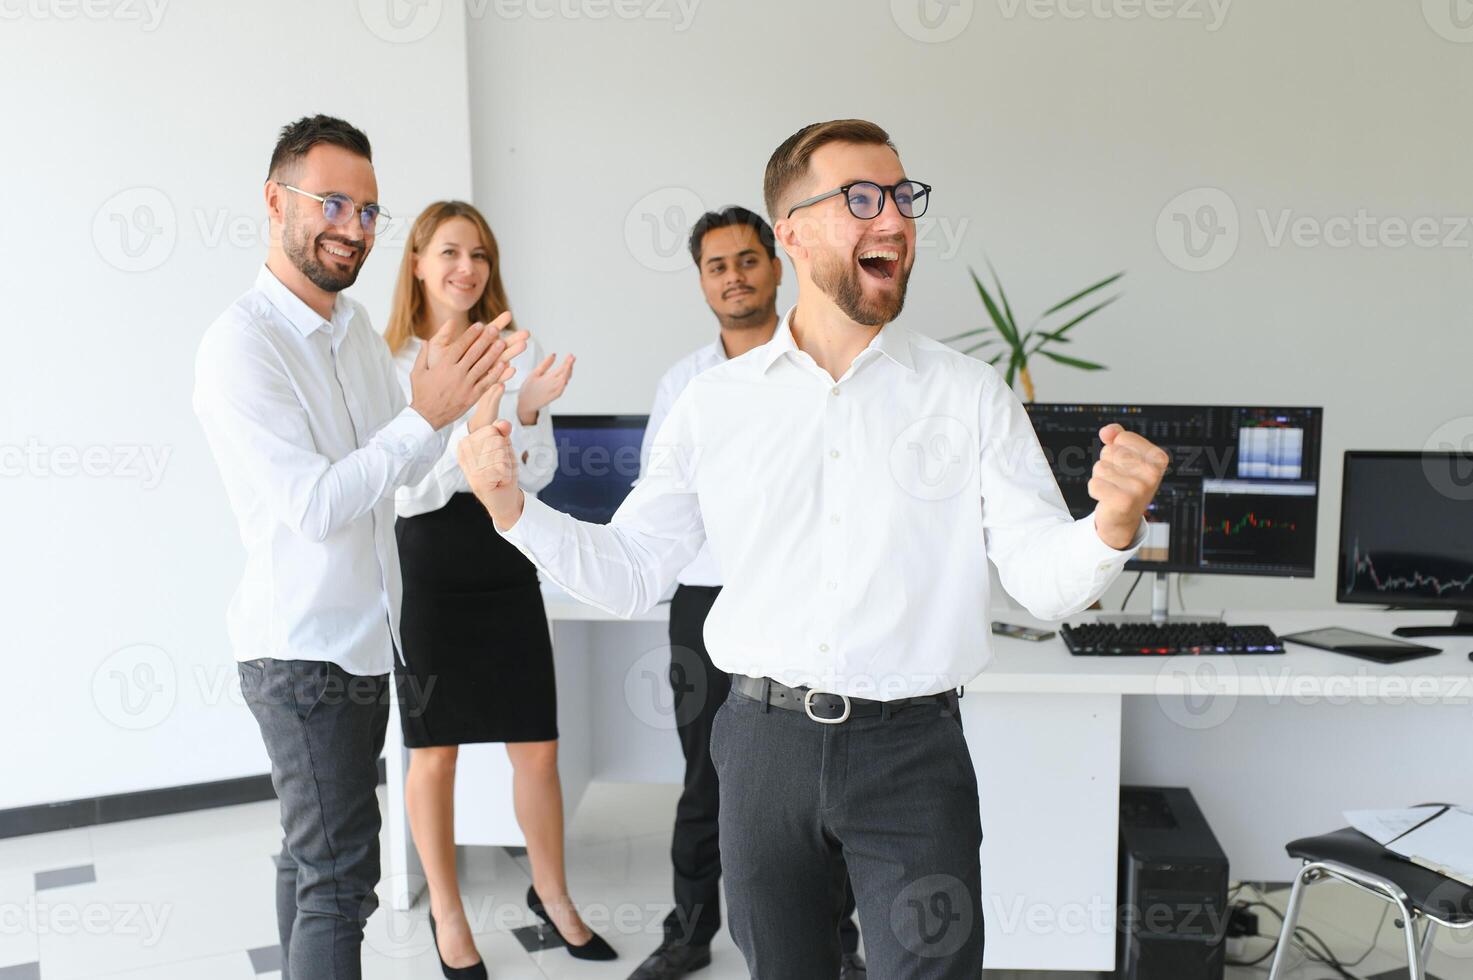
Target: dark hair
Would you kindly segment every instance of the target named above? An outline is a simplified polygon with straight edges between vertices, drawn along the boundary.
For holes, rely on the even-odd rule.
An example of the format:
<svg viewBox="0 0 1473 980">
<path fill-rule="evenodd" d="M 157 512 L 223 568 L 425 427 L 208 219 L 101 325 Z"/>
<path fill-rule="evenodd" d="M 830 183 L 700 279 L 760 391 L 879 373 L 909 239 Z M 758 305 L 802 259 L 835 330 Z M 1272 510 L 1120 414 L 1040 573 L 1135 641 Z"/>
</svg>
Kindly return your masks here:
<svg viewBox="0 0 1473 980">
<path fill-rule="evenodd" d="M 807 125 L 788 138 L 773 153 L 767 165 L 764 178 L 764 197 L 766 206 L 773 222 L 785 218 L 788 205 L 786 198 L 792 186 L 808 173 L 810 159 L 816 150 L 829 143 L 840 142 L 863 144 L 882 144 L 899 153 L 886 131 L 874 123 L 858 119 L 841 119 Z"/>
<path fill-rule="evenodd" d="M 363 132 L 340 118 L 320 114 L 301 118 L 283 127 L 273 152 L 268 172 L 268 179 L 278 179 L 304 157 L 312 147 L 321 144 L 329 144 L 344 148 L 371 161 L 372 157 L 369 140 Z"/>
<path fill-rule="evenodd" d="M 776 258 L 775 238 L 771 226 L 759 215 L 741 206 L 729 206 L 719 211 L 713 211 L 703 214 L 692 227 L 689 239 L 689 250 L 698 267 L 701 261 L 703 239 L 708 232 L 721 228 L 742 225 L 750 227 L 756 235 L 770 259 Z"/>
</svg>

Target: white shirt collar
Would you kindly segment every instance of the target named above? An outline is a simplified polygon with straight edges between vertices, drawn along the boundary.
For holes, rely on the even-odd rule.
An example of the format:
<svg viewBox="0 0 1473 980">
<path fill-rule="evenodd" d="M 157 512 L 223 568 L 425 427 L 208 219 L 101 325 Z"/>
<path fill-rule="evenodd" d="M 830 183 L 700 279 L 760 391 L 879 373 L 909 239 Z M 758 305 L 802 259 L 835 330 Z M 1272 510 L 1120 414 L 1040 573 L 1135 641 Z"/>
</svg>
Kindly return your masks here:
<svg viewBox="0 0 1473 980">
<path fill-rule="evenodd" d="M 914 360 L 905 330 L 892 322 L 885 325 L 864 350 L 878 350 L 897 364 L 911 371 L 915 370 Z M 800 351 L 791 332 L 790 321 L 796 306 L 783 316 L 771 341 L 760 349 L 758 365 L 764 374 L 784 354 Z"/>
<path fill-rule="evenodd" d="M 352 314 L 352 308 L 339 293 L 335 296 L 331 321 L 324 319 L 279 280 L 268 267 L 263 264 L 254 285 L 278 311 L 305 337 L 320 329 L 327 328 L 335 349 L 346 333 L 347 326 Z"/>
</svg>

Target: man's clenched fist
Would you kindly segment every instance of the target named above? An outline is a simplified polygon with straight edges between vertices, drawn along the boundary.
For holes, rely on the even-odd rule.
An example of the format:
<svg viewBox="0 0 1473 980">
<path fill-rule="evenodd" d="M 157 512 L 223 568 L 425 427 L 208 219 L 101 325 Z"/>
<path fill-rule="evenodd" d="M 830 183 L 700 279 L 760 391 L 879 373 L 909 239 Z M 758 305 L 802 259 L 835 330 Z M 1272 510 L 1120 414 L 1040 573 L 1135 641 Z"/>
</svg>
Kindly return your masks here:
<svg viewBox="0 0 1473 980">
<path fill-rule="evenodd" d="M 482 396 L 468 424 L 468 434 L 458 445 L 457 460 L 473 491 L 490 515 L 500 531 L 508 530 L 522 514 L 523 494 L 517 482 L 518 461 L 510 440 L 511 423 L 497 417 L 505 385 L 497 382 Z"/>
<path fill-rule="evenodd" d="M 1088 485 L 1089 496 L 1098 502 L 1095 513 L 1095 526 L 1101 540 L 1111 547 L 1121 551 L 1130 545 L 1139 527 L 1140 521 L 1157 490 L 1169 463 L 1169 454 L 1139 434 L 1125 430 L 1120 424 L 1112 423 L 1101 429 L 1099 434 L 1104 446 L 1099 460 L 1095 464 Z"/>
</svg>

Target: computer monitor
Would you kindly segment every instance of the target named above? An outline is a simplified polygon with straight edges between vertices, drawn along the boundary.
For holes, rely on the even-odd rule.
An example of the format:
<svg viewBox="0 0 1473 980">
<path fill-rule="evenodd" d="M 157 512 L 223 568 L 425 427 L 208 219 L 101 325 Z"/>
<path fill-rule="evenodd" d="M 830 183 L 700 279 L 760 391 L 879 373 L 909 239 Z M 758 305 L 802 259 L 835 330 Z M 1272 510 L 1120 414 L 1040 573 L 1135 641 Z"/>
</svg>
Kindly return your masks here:
<svg viewBox="0 0 1473 980">
<path fill-rule="evenodd" d="M 552 422 L 558 457 L 557 469 L 551 482 L 537 494 L 539 499 L 550 506 L 582 520 L 597 523 L 608 523 L 629 492 L 640 471 L 640 449 L 648 418 L 643 415 L 553 415 Z"/>
<path fill-rule="evenodd" d="M 1398 635 L 1473 635 L 1473 455 L 1451 452 L 1381 452 L 1349 451 L 1344 458 L 1336 600 L 1347 603 L 1370 603 L 1403 607 L 1456 610 L 1453 626 L 1401 627 Z"/>
<path fill-rule="evenodd" d="M 1127 570 L 1157 572 L 1152 619 L 1165 618 L 1166 572 L 1311 577 L 1314 573 L 1322 424 L 1322 408 L 1123 404 L 1034 404 L 1026 406 L 1035 430 L 1071 513 L 1079 519 L 1096 507 L 1086 488 L 1102 447 L 1097 432 L 1113 421 L 1165 448 L 1172 459 L 1159 490 L 1147 513 L 1148 529 L 1145 544 Z"/>
</svg>

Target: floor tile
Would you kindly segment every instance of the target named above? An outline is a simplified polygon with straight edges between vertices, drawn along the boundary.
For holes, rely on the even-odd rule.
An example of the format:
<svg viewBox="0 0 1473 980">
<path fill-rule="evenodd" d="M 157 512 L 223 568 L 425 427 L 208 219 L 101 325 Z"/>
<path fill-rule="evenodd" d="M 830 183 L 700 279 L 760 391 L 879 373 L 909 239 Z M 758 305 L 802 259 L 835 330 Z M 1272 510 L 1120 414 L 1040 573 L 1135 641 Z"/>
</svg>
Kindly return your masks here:
<svg viewBox="0 0 1473 980">
<path fill-rule="evenodd" d="M 273 972 L 280 973 L 282 963 L 282 955 L 280 943 L 247 950 L 247 955 L 252 969 L 252 973 L 256 975 Z"/>
<path fill-rule="evenodd" d="M 86 980 L 260 980 L 251 969 L 248 958 L 243 951 L 220 955 L 156 964 L 132 970 L 89 976 Z M 45 980 L 50 980 L 51 972 L 48 967 Z"/>
<path fill-rule="evenodd" d="M 546 976 L 530 960 L 513 938 L 506 935 L 476 935 L 477 944 L 491 980 L 546 980 Z M 420 980 L 441 976 L 438 957 L 433 948 L 425 948 L 416 952 L 390 956 L 370 950 L 365 952 L 363 958 L 363 980 Z M 259 980 L 277 980 L 268 974 Z"/>
<path fill-rule="evenodd" d="M 0 980 L 195 980 L 279 980 L 271 856 L 280 844 L 274 801 L 0 842 L 0 905 L 24 908 L 29 928 L 0 932 Z M 615 962 L 590 963 L 574 960 L 562 947 L 527 954 L 511 932 L 537 921 L 524 904 L 530 875 L 527 857 L 501 848 L 466 848 L 460 854 L 462 901 L 491 976 L 508 980 L 622 980 L 658 945 L 672 900 L 669 843 L 678 787 L 594 783 L 569 827 L 567 852 L 570 889 L 586 921 L 620 953 Z M 1362 976 L 1402 965 L 1401 933 L 1382 917 L 1383 903 L 1333 882 L 1312 888 L 1301 920 L 1346 961 L 1366 956 L 1353 971 Z M 440 975 L 423 897 L 415 909 L 396 914 L 384 902 L 367 923 L 363 975 L 371 980 L 401 980 Z M 1432 969 L 1445 980 L 1473 977 L 1472 933 L 1440 935 Z M 748 975 L 742 958 L 724 928 L 713 942 L 713 965 L 700 973 L 703 980 L 738 980 Z M 1105 980 L 1102 974 L 987 971 L 986 980 Z M 1292 980 L 1320 980 L 1333 974 L 1295 951 Z M 1264 980 L 1267 961 L 1259 968 L 1230 967 L 1228 980 Z M 1281 887 L 1260 896 L 1281 911 L 1289 894 Z M 1278 919 L 1261 909 L 1260 928 L 1277 933 Z M 1259 940 L 1247 949 L 1267 950 L 1269 940 Z"/>
<path fill-rule="evenodd" d="M 0 923 L 0 968 L 25 965 L 36 962 L 39 953 L 36 932 L 33 922 L 36 912 L 34 871 L 0 871 L 0 908 L 6 919 Z M 5 980 L 6 975 L 0 971 L 0 980 Z"/>
<path fill-rule="evenodd" d="M 213 868 L 205 875 L 186 868 L 163 874 L 109 879 L 38 894 L 37 903 L 46 903 L 46 917 L 39 938 L 39 955 L 47 980 L 71 980 L 231 954 L 248 967 L 245 949 L 267 945 L 276 940 L 273 875 L 261 858 L 245 854 L 245 860 Z"/>
<path fill-rule="evenodd" d="M 274 800 L 101 825 L 90 829 L 92 856 L 101 878 L 155 874 L 178 866 L 205 869 L 237 862 L 253 852 L 270 858 L 280 850 L 279 805 Z"/>
<path fill-rule="evenodd" d="M 68 867 L 91 863 L 94 859 L 87 828 L 74 829 L 12 838 L 0 839 L 0 867 L 9 872 L 33 872 L 63 867 Z"/>
<path fill-rule="evenodd" d="M 96 881 L 95 867 L 91 864 L 86 864 L 35 872 L 34 878 L 36 891 L 61 888 L 69 886 L 91 883 Z"/>
</svg>

